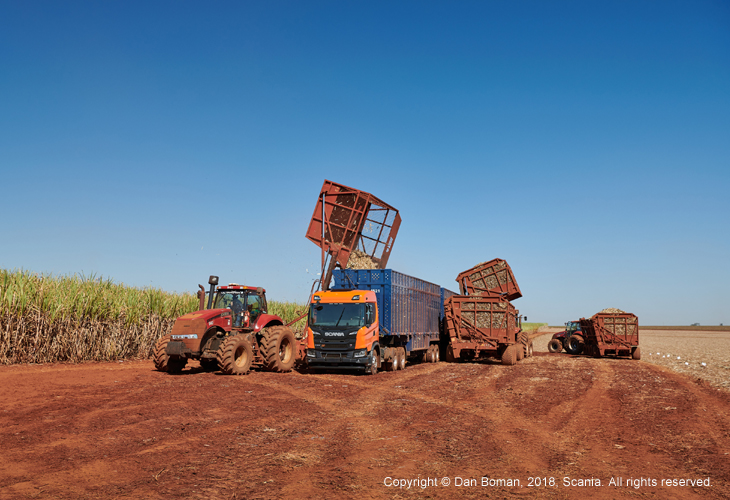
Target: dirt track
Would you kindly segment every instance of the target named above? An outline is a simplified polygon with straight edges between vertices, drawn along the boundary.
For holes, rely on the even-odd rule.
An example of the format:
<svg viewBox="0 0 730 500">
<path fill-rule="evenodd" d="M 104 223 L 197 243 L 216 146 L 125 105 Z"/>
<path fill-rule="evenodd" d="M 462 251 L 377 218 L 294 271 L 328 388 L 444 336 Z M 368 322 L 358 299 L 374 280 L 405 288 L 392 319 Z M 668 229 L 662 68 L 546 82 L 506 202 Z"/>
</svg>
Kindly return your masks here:
<svg viewBox="0 0 730 500">
<path fill-rule="evenodd" d="M 258 373 L 236 377 L 201 372 L 172 376 L 154 371 L 150 361 L 75 365 L 12 366 L 0 368 L 0 394 L 4 403 L 0 418 L 4 457 L 0 465 L 0 499 L 23 498 L 317 498 L 484 497 L 609 498 L 644 496 L 660 498 L 728 498 L 730 488 L 730 394 L 644 362 L 539 354 L 510 368 L 492 363 L 411 365 L 404 372 L 381 373 L 373 377 L 340 374 Z M 711 486 L 660 486 L 661 479 L 709 479 Z M 482 486 L 482 478 L 520 480 L 520 486 Z M 419 479 L 431 484 L 399 489 L 384 482 Z M 564 478 L 574 481 L 597 478 L 602 486 L 564 486 Z M 658 486 L 627 487 L 628 478 L 655 479 Z M 476 486 L 457 486 L 458 478 L 476 480 Z M 623 487 L 609 485 L 610 478 L 623 478 Z M 530 478 L 542 478 L 542 486 L 530 486 Z M 557 486 L 543 485 L 553 477 Z"/>
</svg>

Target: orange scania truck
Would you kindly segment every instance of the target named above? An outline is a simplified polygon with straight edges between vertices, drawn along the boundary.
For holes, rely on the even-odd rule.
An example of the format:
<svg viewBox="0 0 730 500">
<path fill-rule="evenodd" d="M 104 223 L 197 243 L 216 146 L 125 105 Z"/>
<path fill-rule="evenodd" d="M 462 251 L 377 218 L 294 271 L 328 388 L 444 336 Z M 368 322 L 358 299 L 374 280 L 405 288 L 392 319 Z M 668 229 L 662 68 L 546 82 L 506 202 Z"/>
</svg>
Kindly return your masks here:
<svg viewBox="0 0 730 500">
<path fill-rule="evenodd" d="M 407 360 L 418 359 L 428 362 L 437 362 L 440 356 L 439 345 L 444 313 L 444 298 L 455 294 L 439 286 L 389 269 L 365 270 L 334 270 L 334 286 L 328 291 L 316 292 L 311 296 L 308 326 L 307 364 L 312 369 L 322 368 L 363 371 L 373 375 L 381 368 L 392 371 L 405 369 Z"/>
</svg>

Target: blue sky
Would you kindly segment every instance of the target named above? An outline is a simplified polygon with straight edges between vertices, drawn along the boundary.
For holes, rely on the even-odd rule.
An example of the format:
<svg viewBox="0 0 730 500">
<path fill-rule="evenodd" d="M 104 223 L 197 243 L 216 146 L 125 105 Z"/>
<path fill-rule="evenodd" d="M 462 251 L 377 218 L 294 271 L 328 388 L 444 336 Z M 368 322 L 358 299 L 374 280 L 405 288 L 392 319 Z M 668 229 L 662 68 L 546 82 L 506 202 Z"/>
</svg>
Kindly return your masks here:
<svg viewBox="0 0 730 500">
<path fill-rule="evenodd" d="M 525 295 L 514 304 L 531 320 L 557 324 L 613 306 L 636 313 L 643 324 L 730 324 L 730 3 L 717 1 L 499 2 L 33 2 L 0 1 L 0 267 L 56 274 L 92 273 L 134 286 L 193 292 L 209 275 L 266 288 L 270 299 L 305 302 L 319 264 L 319 249 L 303 237 L 324 178 L 371 192 L 400 210 L 403 221 L 388 267 L 456 290 L 455 275 L 477 263 L 497 257 L 508 260 Z"/>
</svg>

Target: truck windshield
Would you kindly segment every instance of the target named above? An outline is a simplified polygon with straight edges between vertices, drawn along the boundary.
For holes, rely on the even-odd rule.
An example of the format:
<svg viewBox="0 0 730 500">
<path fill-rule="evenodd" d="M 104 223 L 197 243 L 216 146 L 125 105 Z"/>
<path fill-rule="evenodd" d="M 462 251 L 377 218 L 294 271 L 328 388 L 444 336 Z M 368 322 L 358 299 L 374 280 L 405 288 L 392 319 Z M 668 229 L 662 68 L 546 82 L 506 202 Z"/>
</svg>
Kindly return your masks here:
<svg viewBox="0 0 730 500">
<path fill-rule="evenodd" d="M 309 326 L 313 327 L 317 326 L 322 327 L 360 327 L 365 325 L 364 310 L 364 304 L 360 303 L 328 303 L 324 304 L 315 304 L 310 309 Z"/>
</svg>

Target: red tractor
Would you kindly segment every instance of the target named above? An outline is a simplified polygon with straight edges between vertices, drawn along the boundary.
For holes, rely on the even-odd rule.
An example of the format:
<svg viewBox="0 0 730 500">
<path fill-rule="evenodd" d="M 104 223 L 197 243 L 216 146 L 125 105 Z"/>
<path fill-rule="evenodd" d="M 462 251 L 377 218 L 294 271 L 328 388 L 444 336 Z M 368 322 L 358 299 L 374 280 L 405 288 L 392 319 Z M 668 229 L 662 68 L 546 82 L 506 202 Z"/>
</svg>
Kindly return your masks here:
<svg viewBox="0 0 730 500">
<path fill-rule="evenodd" d="M 562 351 L 563 349 L 570 354 L 578 355 L 584 350 L 584 336 L 578 321 L 570 321 L 565 324 L 566 326 L 565 330 L 554 334 L 551 340 L 548 344 L 548 351 L 552 353 L 557 353 Z"/>
<path fill-rule="evenodd" d="M 278 316 L 267 313 L 267 303 L 264 288 L 232 284 L 218 287 L 218 276 L 210 276 L 207 309 L 205 305 L 205 291 L 201 284 L 198 294 L 200 302 L 199 310 L 177 318 L 170 334 L 163 337 L 157 342 L 154 351 L 154 362 L 157 370 L 172 373 L 180 373 L 190 359 L 199 360 L 201 367 L 207 371 L 219 370 L 226 374 L 242 375 L 248 373 L 252 366 L 276 372 L 286 372 L 291 370 L 295 361 L 304 359 L 306 354 L 306 338 L 297 340 L 291 329 Z"/>
</svg>

